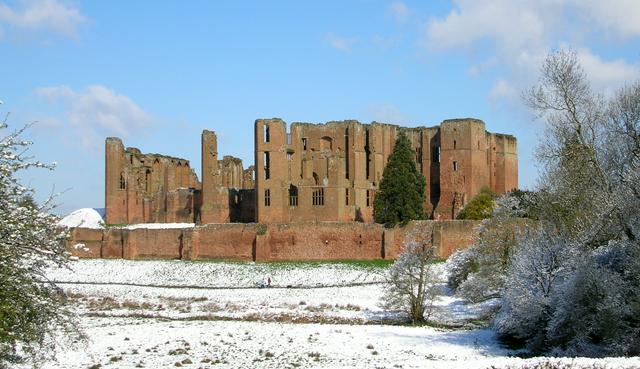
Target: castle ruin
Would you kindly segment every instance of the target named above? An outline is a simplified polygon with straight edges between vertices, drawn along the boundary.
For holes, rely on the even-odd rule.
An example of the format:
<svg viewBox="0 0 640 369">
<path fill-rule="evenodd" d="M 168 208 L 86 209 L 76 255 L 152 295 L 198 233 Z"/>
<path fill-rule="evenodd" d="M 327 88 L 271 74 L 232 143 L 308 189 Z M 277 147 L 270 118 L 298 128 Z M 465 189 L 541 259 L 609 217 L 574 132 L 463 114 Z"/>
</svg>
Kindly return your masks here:
<svg viewBox="0 0 640 369">
<path fill-rule="evenodd" d="M 118 138 L 106 138 L 105 204 L 107 224 L 167 222 L 210 223 L 285 223 L 311 221 L 373 222 L 373 199 L 399 132 L 404 131 L 411 141 L 417 167 L 426 179 L 424 210 L 430 218 L 438 220 L 453 219 L 469 200 L 484 186 L 499 194 L 518 188 L 517 143 L 514 136 L 486 132 L 484 121 L 473 119 L 444 120 L 439 126 L 408 128 L 376 122 L 365 124 L 352 120 L 321 124 L 293 123 L 288 133 L 284 120 L 275 118 L 255 120 L 255 166 L 244 169 L 241 160 L 230 156 L 218 158 L 216 134 L 206 129 L 202 134 L 202 180 L 199 181 L 188 160 L 155 154 L 143 154 L 136 148 L 125 148 Z"/>
</svg>

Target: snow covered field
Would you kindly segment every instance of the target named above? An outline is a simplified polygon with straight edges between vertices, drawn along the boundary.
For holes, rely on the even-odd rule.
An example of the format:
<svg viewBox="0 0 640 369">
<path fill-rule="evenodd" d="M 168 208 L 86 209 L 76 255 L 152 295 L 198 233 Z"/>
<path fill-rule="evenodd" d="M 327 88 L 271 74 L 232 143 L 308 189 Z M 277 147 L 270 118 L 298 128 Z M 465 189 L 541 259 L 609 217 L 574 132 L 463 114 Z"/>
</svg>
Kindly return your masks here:
<svg viewBox="0 0 640 369">
<path fill-rule="evenodd" d="M 521 359 L 512 356 L 516 354 L 499 344 L 490 330 L 478 327 L 478 322 L 496 305 L 494 301 L 469 306 L 443 289 L 444 296 L 437 301 L 432 317 L 435 327 L 415 327 L 400 325 L 401 314 L 382 310 L 379 304 L 386 267 L 372 264 L 304 264 L 282 263 L 267 264 L 169 261 L 81 260 L 72 264 L 72 270 L 53 270 L 48 277 L 57 281 L 74 300 L 89 339 L 86 345 L 64 348 L 57 355 L 57 361 L 45 364 L 44 368 L 150 368 L 173 367 L 210 368 L 287 368 L 310 367 L 339 368 L 447 368 L 532 367 L 548 360 L 543 358 Z M 639 359 L 567 359 L 556 359 L 572 368 L 602 367 L 611 368 L 640 367 Z M 271 288 L 259 288 L 267 279 L 271 279 Z M 440 267 L 444 283 L 444 263 Z"/>
</svg>

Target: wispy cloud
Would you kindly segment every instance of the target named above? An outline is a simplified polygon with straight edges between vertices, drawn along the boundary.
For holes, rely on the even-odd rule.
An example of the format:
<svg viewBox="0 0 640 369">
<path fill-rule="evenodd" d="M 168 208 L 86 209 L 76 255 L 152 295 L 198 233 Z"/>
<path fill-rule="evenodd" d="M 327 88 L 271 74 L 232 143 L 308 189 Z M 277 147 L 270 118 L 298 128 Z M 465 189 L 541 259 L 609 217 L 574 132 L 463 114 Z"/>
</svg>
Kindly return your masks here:
<svg viewBox="0 0 640 369">
<path fill-rule="evenodd" d="M 621 40 L 640 36 L 640 1 L 630 0 L 613 0 L 605 2 L 594 0 L 544 0 L 528 2 L 516 2 L 509 0 L 453 0 L 454 7 L 445 17 L 430 19 L 425 28 L 425 45 L 432 51 L 467 50 L 473 65 L 469 69 L 470 74 L 476 75 L 495 67 L 505 67 L 509 82 L 498 80 L 490 93 L 490 99 L 496 99 L 502 96 L 512 96 L 513 92 L 533 83 L 542 61 L 550 50 L 568 45 L 577 50 L 580 61 L 596 87 L 615 86 L 626 80 L 640 78 L 640 70 L 636 64 L 632 64 L 622 59 L 606 60 L 597 55 L 582 43 L 590 39 L 595 28 L 610 39 Z M 488 60 L 477 60 L 478 50 L 489 48 L 493 53 Z"/>
<path fill-rule="evenodd" d="M 411 12 L 408 6 L 402 1 L 394 1 L 389 5 L 388 12 L 395 21 L 399 23 L 404 23 L 410 18 Z"/>
<path fill-rule="evenodd" d="M 70 4 L 64 3 L 58 0 L 21 0 L 18 6 L 11 6 L 4 2 L 0 2 L 0 28 L 9 28 L 18 31 L 40 32 L 53 33 L 71 37 L 77 36 L 77 28 L 88 19 L 81 13 L 79 9 Z M 3 29 L 0 29 L 0 34 L 2 34 Z"/>
<path fill-rule="evenodd" d="M 325 36 L 325 41 L 328 45 L 337 50 L 344 52 L 351 52 L 353 45 L 358 41 L 354 38 L 348 38 L 335 35 L 330 33 Z"/>
<path fill-rule="evenodd" d="M 114 135 L 127 137 L 152 123 L 152 117 L 128 97 L 103 86 L 94 85 L 87 87 L 83 92 L 77 92 L 67 86 L 47 87 L 41 87 L 36 89 L 37 94 L 52 104 L 61 104 L 65 111 L 64 116 L 51 120 L 63 125 L 62 129 L 66 130 L 77 138 L 84 149 L 96 149 L 101 147 L 104 137 Z"/>
<path fill-rule="evenodd" d="M 380 104 L 372 105 L 365 107 L 365 113 L 373 120 L 379 122 L 386 123 L 405 124 L 409 123 L 408 117 L 396 106 L 392 104 L 388 103 L 382 103 Z"/>
</svg>

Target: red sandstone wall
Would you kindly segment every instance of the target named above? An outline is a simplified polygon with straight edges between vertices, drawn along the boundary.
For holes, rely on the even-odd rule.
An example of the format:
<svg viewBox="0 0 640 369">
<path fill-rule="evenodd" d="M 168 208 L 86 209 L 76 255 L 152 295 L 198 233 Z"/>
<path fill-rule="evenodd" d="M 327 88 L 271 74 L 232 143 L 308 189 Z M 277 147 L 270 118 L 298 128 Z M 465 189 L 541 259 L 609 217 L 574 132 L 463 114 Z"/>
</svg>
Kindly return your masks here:
<svg viewBox="0 0 640 369">
<path fill-rule="evenodd" d="M 382 226 L 376 224 L 354 223 L 298 223 L 294 224 L 276 224 L 269 225 L 263 241 L 260 245 L 260 256 L 269 261 L 294 260 L 345 260 L 350 259 L 371 260 L 384 258 L 382 251 Z"/>
<path fill-rule="evenodd" d="M 432 244 L 437 248 L 439 257 L 446 258 L 458 249 L 467 247 L 473 243 L 477 221 L 415 221 L 402 228 L 386 229 L 377 224 L 350 222 L 271 224 L 267 225 L 232 223 L 228 224 L 214 224 L 182 229 L 122 229 L 92 230 L 78 228 L 73 230 L 67 244 L 69 251 L 80 257 L 124 258 L 129 259 L 172 259 L 205 260 L 217 259 L 271 261 L 298 260 L 362 260 L 395 259 L 402 250 L 404 244 L 412 240 Z M 76 250 L 73 246 L 78 243 L 85 243 L 89 251 Z"/>
<path fill-rule="evenodd" d="M 438 245 L 439 255 L 442 258 L 447 258 L 457 250 L 466 248 L 473 244 L 476 232 L 476 228 L 480 225 L 480 221 L 467 221 L 445 221 L 436 223 L 434 235 L 434 244 Z"/>
<path fill-rule="evenodd" d="M 101 257 L 102 244 L 103 240 L 103 231 L 99 229 L 79 228 L 75 228 L 71 230 L 69 239 L 66 242 L 66 249 L 74 255 L 79 257 L 88 258 L 97 258 Z"/>
<path fill-rule="evenodd" d="M 135 229 L 126 231 L 127 239 L 123 246 L 123 254 L 125 259 L 179 259 L 182 255 L 182 249 L 183 229 Z"/>
<path fill-rule="evenodd" d="M 222 259 L 245 260 L 255 260 L 255 251 L 254 247 L 256 238 L 257 225 L 253 224 L 249 225 L 236 223 L 229 224 L 211 224 L 195 228 L 192 233 L 191 237 L 191 252 L 190 259 L 195 260 Z"/>
</svg>

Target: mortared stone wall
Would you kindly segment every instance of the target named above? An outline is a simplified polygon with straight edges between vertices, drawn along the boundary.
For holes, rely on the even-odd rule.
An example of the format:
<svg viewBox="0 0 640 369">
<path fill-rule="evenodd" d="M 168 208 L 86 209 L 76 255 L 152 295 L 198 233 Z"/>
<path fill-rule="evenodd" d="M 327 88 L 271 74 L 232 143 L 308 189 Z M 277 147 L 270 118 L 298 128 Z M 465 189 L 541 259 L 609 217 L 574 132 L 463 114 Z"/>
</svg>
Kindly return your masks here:
<svg viewBox="0 0 640 369">
<path fill-rule="evenodd" d="M 372 260 L 395 259 L 406 243 L 413 240 L 435 246 L 439 257 L 446 258 L 456 250 L 468 247 L 474 242 L 478 221 L 449 220 L 445 221 L 415 221 L 402 228 L 385 229 L 381 224 L 350 222 L 316 222 L 283 224 L 230 223 L 210 224 L 189 228 L 167 229 L 125 229 L 121 228 L 97 229 L 74 228 L 67 242 L 67 249 L 74 255 L 85 258 L 162 259 L 272 261 L 301 260 Z"/>
</svg>

